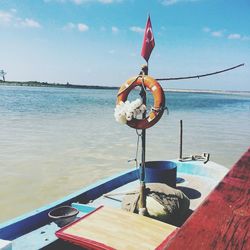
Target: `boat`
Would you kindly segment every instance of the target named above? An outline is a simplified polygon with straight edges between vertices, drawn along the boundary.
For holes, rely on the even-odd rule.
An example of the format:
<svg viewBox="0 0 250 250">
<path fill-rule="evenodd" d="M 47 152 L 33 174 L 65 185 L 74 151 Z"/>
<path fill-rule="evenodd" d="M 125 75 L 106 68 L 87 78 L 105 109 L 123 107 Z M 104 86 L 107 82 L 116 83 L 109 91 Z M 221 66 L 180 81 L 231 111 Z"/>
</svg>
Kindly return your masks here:
<svg viewBox="0 0 250 250">
<path fill-rule="evenodd" d="M 179 159 L 163 159 L 159 161 L 145 162 L 145 130 L 160 120 L 165 108 L 165 97 L 160 85 L 151 77 L 147 75 L 148 68 L 144 68 L 144 72 L 140 72 L 139 76 L 130 79 L 122 85 L 118 93 L 118 103 L 116 118 L 122 123 L 127 123 L 130 127 L 142 130 L 142 133 L 137 136 L 142 138 L 142 160 L 139 168 L 130 169 L 109 178 L 102 180 L 54 202 L 6 222 L 0 225 L 0 250 L 69 249 L 116 249 L 123 250 L 160 249 L 250 249 L 250 192 L 250 148 L 233 167 L 230 171 L 225 167 L 209 160 L 209 153 L 187 157 L 182 157 L 182 146 Z M 132 88 L 140 86 L 142 100 L 136 101 L 127 107 L 126 99 Z M 151 92 L 155 100 L 154 106 L 146 118 L 144 98 L 146 94 L 145 85 Z M 150 50 L 144 50 L 144 57 L 147 61 L 154 46 L 151 27 L 147 25 L 145 34 L 151 36 L 143 40 L 151 43 Z M 174 207 L 167 208 L 160 203 L 155 201 L 149 193 L 158 199 L 176 202 Z M 162 211 L 169 213 L 172 217 L 162 217 Z M 138 111 L 141 116 L 141 120 L 133 117 Z M 130 211 L 124 208 L 124 204 L 131 207 L 135 205 Z M 186 201 L 185 210 L 181 204 L 182 199 Z M 131 196 L 136 198 L 136 202 L 127 199 Z M 124 113 L 124 108 L 130 111 Z M 161 191 L 167 189 L 169 193 Z M 152 191 L 157 185 L 158 189 Z M 134 106 L 132 112 L 130 106 Z M 150 203 L 153 209 L 150 211 Z M 155 206 L 158 210 L 155 214 Z M 173 214 L 169 211 L 173 209 Z"/>
<path fill-rule="evenodd" d="M 181 236 L 179 234 L 186 229 L 189 235 L 200 228 L 204 235 L 212 228 L 211 224 L 215 223 L 214 226 L 219 232 L 223 227 L 224 237 L 233 232 L 226 232 L 227 224 L 220 225 L 220 219 L 226 221 L 230 221 L 230 227 L 234 227 L 237 223 L 239 232 L 233 231 L 238 237 L 241 233 L 245 238 L 238 238 L 238 241 L 242 240 L 245 245 L 242 249 L 247 249 L 250 243 L 249 230 L 250 225 L 249 202 L 250 157 L 250 147 L 242 158 L 235 165 L 228 173 L 228 169 L 211 161 L 205 163 L 199 160 L 181 161 L 176 159 L 172 161 L 177 165 L 177 181 L 176 188 L 181 190 L 190 198 L 190 206 L 191 216 L 180 225 L 174 226 L 161 222 L 160 223 L 165 224 L 168 232 L 164 235 L 164 244 L 176 243 L 189 244 L 191 249 L 201 249 L 192 247 L 195 244 L 203 242 L 197 234 L 197 239 Z M 122 196 L 129 190 L 135 190 L 139 184 L 138 181 L 138 169 L 126 171 L 93 184 L 50 204 L 23 215 L 1 224 L 0 227 L 0 247 L 4 244 L 6 248 L 2 247 L 1 249 L 83 249 L 76 245 L 57 237 L 55 233 L 61 230 L 59 226 L 48 216 L 49 212 L 59 207 L 66 206 L 70 206 L 78 210 L 76 221 L 94 212 L 103 208 L 112 208 L 110 215 L 112 218 L 113 210 L 123 212 L 121 213 L 132 214 L 120 209 Z M 239 249 L 234 241 L 224 242 L 224 248 L 216 248 L 208 247 L 211 242 L 207 245 L 205 240 L 212 236 L 208 234 L 204 240 L 203 249 Z M 92 246 L 86 245 L 86 249 L 129 249 L 125 247 L 112 248 L 93 244 Z M 202 218 L 197 223 L 195 228 L 189 228 L 188 225 L 194 221 L 198 215 Z M 206 210 L 201 213 L 199 211 L 209 204 L 213 207 L 212 214 Z M 142 247 L 138 238 L 134 249 L 148 249 Z M 238 215 L 244 221 L 242 225 L 235 219 Z M 126 221 L 124 228 L 129 225 L 129 217 L 123 216 Z M 209 197 L 214 195 L 215 191 L 218 194 L 209 202 Z M 213 221 L 213 218 L 217 218 L 216 213 L 223 218 Z M 121 246 L 126 242 L 126 233 L 125 238 L 120 242 Z M 232 214 L 227 211 L 231 205 Z M 205 227 L 209 226 L 206 221 L 210 221 L 210 229 Z M 225 202 L 226 209 L 223 210 L 223 202 Z M 168 241 L 170 234 L 173 234 L 172 238 Z M 217 242 L 221 242 L 217 234 Z M 109 215 L 103 217 L 109 220 Z M 134 215 L 140 218 L 144 217 L 140 215 Z M 113 238 L 116 238 L 116 233 L 113 233 Z M 233 214 L 235 221 L 231 221 Z M 216 242 L 211 243 L 216 247 Z M 178 247 L 170 249 L 182 249 Z M 172 239 L 178 238 L 177 242 Z M 112 197 L 112 193 L 117 194 Z M 155 221 L 153 218 L 148 220 Z M 111 225 L 113 221 L 109 221 Z M 69 225 L 76 223 L 72 222 Z"/>
<path fill-rule="evenodd" d="M 126 171 L 107 179 L 98 182 L 90 186 L 84 188 L 51 204 L 45 206 L 22 216 L 1 224 L 0 229 L 0 239 L 8 240 L 12 242 L 13 249 L 39 249 L 49 247 L 52 245 L 57 245 L 60 240 L 56 237 L 55 233 L 59 228 L 51 219 L 48 215 L 49 212 L 54 209 L 61 206 L 71 206 L 76 208 L 80 211 L 78 217 L 88 213 L 101 206 L 106 206 L 117 208 L 121 206 L 122 193 L 131 190 L 135 190 L 139 184 L 138 181 L 138 170 L 135 169 Z M 205 164 L 201 161 L 189 161 L 183 162 L 176 160 L 172 160 L 177 166 L 177 178 L 182 182 L 176 185 L 185 192 L 190 197 L 190 209 L 195 210 L 202 201 L 226 173 L 228 169 L 211 161 Z M 113 193 L 121 193 L 120 195 L 112 196 L 105 195 Z"/>
</svg>

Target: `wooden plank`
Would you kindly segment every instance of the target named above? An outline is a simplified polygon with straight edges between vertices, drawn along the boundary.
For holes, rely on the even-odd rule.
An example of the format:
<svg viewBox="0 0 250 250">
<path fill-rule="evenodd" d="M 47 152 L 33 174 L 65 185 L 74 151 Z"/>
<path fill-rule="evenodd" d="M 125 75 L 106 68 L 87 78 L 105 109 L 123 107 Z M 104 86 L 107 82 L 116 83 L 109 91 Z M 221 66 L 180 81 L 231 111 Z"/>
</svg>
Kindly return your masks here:
<svg viewBox="0 0 250 250">
<path fill-rule="evenodd" d="M 232 168 L 224 178 L 207 198 L 178 231 L 163 247 L 163 249 L 203 249 L 201 250 L 210 249 L 238 249 L 250 249 L 250 148 Z"/>
<path fill-rule="evenodd" d="M 124 211 L 120 209 L 116 209 L 107 207 L 100 207 L 100 208 L 67 227 L 60 230 L 55 234 L 62 239 L 68 240 L 84 247 L 95 249 L 122 249 L 126 250 L 141 249 L 154 249 L 159 246 L 166 237 L 176 230 L 176 227 L 153 219 Z"/>
</svg>

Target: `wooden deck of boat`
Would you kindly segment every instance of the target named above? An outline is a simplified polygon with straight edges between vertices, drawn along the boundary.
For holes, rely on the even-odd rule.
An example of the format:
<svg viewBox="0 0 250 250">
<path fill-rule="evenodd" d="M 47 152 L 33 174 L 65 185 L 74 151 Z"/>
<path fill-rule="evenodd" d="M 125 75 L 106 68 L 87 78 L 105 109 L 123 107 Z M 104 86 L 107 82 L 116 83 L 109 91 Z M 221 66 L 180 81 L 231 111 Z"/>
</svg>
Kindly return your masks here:
<svg viewBox="0 0 250 250">
<path fill-rule="evenodd" d="M 56 234 L 58 237 L 72 242 L 88 249 L 117 249 L 124 250 L 131 249 L 129 250 L 146 249 L 155 249 L 164 241 L 166 237 L 176 230 L 176 227 L 147 217 L 141 216 L 118 209 L 107 207 L 100 207 L 74 223 L 59 230 Z"/>
<path fill-rule="evenodd" d="M 178 231 L 165 245 L 162 249 L 214 249 L 250 249 L 250 147 L 248 150 L 234 166 L 217 186 L 214 190 L 201 205 Z"/>
</svg>

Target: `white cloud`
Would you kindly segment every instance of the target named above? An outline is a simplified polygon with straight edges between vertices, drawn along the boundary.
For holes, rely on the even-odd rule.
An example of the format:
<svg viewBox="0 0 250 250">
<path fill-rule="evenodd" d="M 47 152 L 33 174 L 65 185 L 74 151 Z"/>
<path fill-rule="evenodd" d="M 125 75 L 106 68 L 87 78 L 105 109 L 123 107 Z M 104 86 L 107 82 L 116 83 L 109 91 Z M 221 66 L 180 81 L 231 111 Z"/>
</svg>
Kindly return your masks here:
<svg viewBox="0 0 250 250">
<path fill-rule="evenodd" d="M 209 27 L 205 27 L 201 30 L 204 32 L 209 34 L 214 37 L 223 37 L 223 31 L 221 30 L 215 31 L 209 28 Z"/>
<path fill-rule="evenodd" d="M 81 23 L 80 22 L 77 26 L 79 31 L 82 32 L 88 31 L 89 29 L 88 25 Z"/>
<path fill-rule="evenodd" d="M 112 33 L 118 33 L 119 31 L 120 30 L 116 27 L 114 26 L 110 29 L 112 29 Z"/>
<path fill-rule="evenodd" d="M 36 28 L 40 28 L 42 27 L 41 24 L 33 19 L 29 18 L 21 18 L 17 16 L 17 11 L 16 9 L 12 9 L 9 11 L 0 11 L 0 25 L 6 25 L 15 27 L 19 27 Z"/>
<path fill-rule="evenodd" d="M 231 33 L 233 34 L 229 34 L 227 38 L 231 40 L 237 40 L 246 41 L 250 41 L 250 36 L 240 35 L 242 34 L 236 33 Z"/>
<path fill-rule="evenodd" d="M 95 1 L 91 0 L 64 0 L 64 2 L 71 2 L 77 5 L 79 5 L 88 3 L 92 3 Z"/>
<path fill-rule="evenodd" d="M 20 22 L 21 26 L 25 27 L 36 28 L 41 28 L 41 25 L 36 21 L 32 19 L 26 18 Z"/>
<path fill-rule="evenodd" d="M 242 39 L 244 41 L 250 41 L 250 36 L 243 36 Z"/>
<path fill-rule="evenodd" d="M 113 50 L 109 50 L 108 53 L 110 54 L 114 54 L 115 52 L 115 50 L 111 49 Z"/>
<path fill-rule="evenodd" d="M 77 30 L 81 32 L 85 32 L 89 30 L 89 26 L 83 23 L 79 23 L 75 24 L 75 23 L 70 22 L 66 24 L 63 28 L 63 30 L 68 30 L 66 31 L 73 30 Z"/>
<path fill-rule="evenodd" d="M 13 8 L 10 10 L 12 13 L 17 13 L 17 10 Z"/>
<path fill-rule="evenodd" d="M 163 5 L 167 5 L 166 6 L 175 4 L 179 2 L 178 0 L 165 0 L 161 2 Z"/>
<path fill-rule="evenodd" d="M 66 2 L 66 0 L 42 0 L 46 3 L 53 2 L 57 2 L 62 3 Z"/>
<path fill-rule="evenodd" d="M 10 12 L 0 11 L 0 25 L 1 23 L 4 24 L 8 24 L 12 22 L 13 20 L 13 14 Z"/>
<path fill-rule="evenodd" d="M 66 24 L 63 28 L 65 30 L 71 30 L 75 28 L 77 26 L 73 23 L 70 22 Z"/>
<path fill-rule="evenodd" d="M 214 37 L 224 37 L 224 34 L 226 38 L 230 40 L 235 40 L 248 41 L 250 40 L 250 36 L 244 36 L 238 33 L 225 34 L 227 33 L 225 29 L 223 30 L 214 31 L 207 27 L 204 27 L 202 30 L 207 33 Z"/>
<path fill-rule="evenodd" d="M 131 28 L 130 26 L 130 30 L 137 33 L 144 33 L 144 29 L 140 27 L 136 26 L 132 26 Z"/>
<path fill-rule="evenodd" d="M 109 4 L 118 3 L 124 1 L 122 0 L 42 0 L 46 3 L 53 2 L 61 3 L 65 3 L 70 2 L 74 4 L 79 5 L 90 3 L 94 3 Z"/>
<path fill-rule="evenodd" d="M 90 1 L 86 0 L 72 0 L 72 2 L 78 5 L 88 2 Z"/>
<path fill-rule="evenodd" d="M 230 34 L 228 35 L 228 39 L 233 39 L 237 40 L 241 39 L 241 35 L 236 33 L 232 34 Z"/>
<path fill-rule="evenodd" d="M 176 4 L 183 2 L 189 3 L 190 2 L 196 2 L 201 0 L 161 0 L 161 4 L 166 5 L 164 6 L 168 6 Z"/>
<path fill-rule="evenodd" d="M 204 26 L 203 31 L 207 33 L 211 31 L 211 29 L 207 27 L 205 27 Z"/>
<path fill-rule="evenodd" d="M 213 37 L 222 37 L 223 36 L 223 32 L 221 31 L 212 31 L 211 34 Z"/>
<path fill-rule="evenodd" d="M 98 2 L 105 4 L 110 4 L 114 2 L 118 2 L 117 1 L 109 0 L 99 0 Z"/>
</svg>

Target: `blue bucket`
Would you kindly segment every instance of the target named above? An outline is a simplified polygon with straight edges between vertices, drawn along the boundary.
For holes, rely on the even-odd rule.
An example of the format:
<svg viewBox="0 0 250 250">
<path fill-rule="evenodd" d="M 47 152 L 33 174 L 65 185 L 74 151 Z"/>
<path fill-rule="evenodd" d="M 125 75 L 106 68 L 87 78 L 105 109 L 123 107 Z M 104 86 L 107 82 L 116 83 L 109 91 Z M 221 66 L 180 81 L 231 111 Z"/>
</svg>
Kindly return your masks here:
<svg viewBox="0 0 250 250">
<path fill-rule="evenodd" d="M 177 167 L 176 163 L 175 163 L 171 161 L 148 161 L 150 162 L 145 162 L 145 182 L 148 183 L 164 183 L 174 188 L 176 187 L 176 177 Z"/>
</svg>

